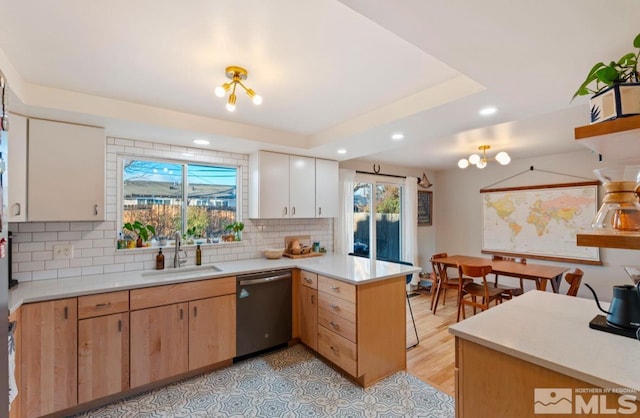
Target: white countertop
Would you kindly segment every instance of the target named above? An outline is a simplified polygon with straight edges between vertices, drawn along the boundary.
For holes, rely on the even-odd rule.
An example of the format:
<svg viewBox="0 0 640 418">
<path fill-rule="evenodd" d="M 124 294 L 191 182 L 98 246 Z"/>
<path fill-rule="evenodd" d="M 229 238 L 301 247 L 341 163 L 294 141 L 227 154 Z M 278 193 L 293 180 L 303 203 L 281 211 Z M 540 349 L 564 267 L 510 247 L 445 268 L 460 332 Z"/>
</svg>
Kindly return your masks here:
<svg viewBox="0 0 640 418">
<path fill-rule="evenodd" d="M 588 324 L 597 314 L 601 314 L 593 300 L 567 296 L 548 292 L 531 291 L 454 325 L 449 328 L 450 332 L 456 336 L 546 368 L 604 388 L 625 388 L 640 392 L 640 341 L 630 338 L 590 329 Z"/>
<path fill-rule="evenodd" d="M 206 269 L 212 265 L 204 265 L 194 269 L 194 266 L 158 271 L 150 270 L 125 272 L 26 282 L 20 282 L 17 287 L 9 291 L 9 311 L 12 312 L 24 303 L 79 296 L 89 294 L 153 286 L 188 281 L 232 276 L 249 273 L 277 269 L 298 268 L 357 285 L 418 272 L 421 268 L 358 257 L 327 254 L 323 256 L 295 259 L 285 258 L 269 260 L 263 258 L 228 262 L 213 263 L 221 271 L 215 272 Z M 148 275 L 156 272 L 161 273 L 157 275 Z"/>
</svg>

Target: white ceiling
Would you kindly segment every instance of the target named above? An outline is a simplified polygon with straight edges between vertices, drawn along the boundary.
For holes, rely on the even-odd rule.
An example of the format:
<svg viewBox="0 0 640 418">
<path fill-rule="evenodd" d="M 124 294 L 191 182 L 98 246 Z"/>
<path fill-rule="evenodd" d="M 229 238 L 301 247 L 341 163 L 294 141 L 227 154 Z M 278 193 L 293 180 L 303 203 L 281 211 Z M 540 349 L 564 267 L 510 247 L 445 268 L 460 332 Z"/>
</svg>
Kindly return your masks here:
<svg viewBox="0 0 640 418">
<path fill-rule="evenodd" d="M 58 0 L 54 2 L 0 0 L 0 68 L 5 72 L 15 96 L 13 107 L 31 115 L 105 126 L 109 135 L 192 146 L 194 138 L 209 138 L 209 148 L 240 152 L 267 149 L 342 160 L 355 158 L 433 170 L 450 168 L 482 144 L 490 144 L 495 151 L 507 150 L 515 159 L 581 149 L 573 140 L 573 127 L 589 123 L 585 97 L 568 102 L 594 62 L 613 60 L 630 51 L 640 15 L 640 1 L 619 0 L 605 11 L 600 0 L 578 0 L 519 2 L 504 0 L 393 0 L 246 0 L 242 2 L 129 0 L 92 1 Z M 223 69 L 231 64 L 246 67 L 250 73 L 246 83 L 265 99 L 258 108 L 243 94 L 238 97 L 237 110 L 230 114 L 212 90 L 226 80 Z M 480 117 L 477 110 L 488 105 L 499 108 L 493 117 Z M 393 132 L 403 132 L 406 138 L 398 143 L 389 139 Z M 348 150 L 344 156 L 336 153 L 338 147 Z"/>
</svg>

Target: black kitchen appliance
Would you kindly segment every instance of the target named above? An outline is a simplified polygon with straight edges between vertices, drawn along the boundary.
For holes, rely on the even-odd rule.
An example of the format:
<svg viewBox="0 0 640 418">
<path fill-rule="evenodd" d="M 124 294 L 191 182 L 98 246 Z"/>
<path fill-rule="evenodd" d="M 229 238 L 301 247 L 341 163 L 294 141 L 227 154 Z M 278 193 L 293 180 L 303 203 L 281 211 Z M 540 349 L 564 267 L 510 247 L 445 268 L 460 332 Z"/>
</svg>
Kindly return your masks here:
<svg viewBox="0 0 640 418">
<path fill-rule="evenodd" d="M 613 297 L 608 311 L 603 309 L 600 305 L 595 291 L 587 284 L 585 284 L 593 294 L 598 308 L 607 315 L 598 315 L 590 322 L 589 326 L 594 329 L 634 338 L 638 338 L 640 333 L 640 281 L 633 285 L 617 285 L 613 287 Z"/>
</svg>

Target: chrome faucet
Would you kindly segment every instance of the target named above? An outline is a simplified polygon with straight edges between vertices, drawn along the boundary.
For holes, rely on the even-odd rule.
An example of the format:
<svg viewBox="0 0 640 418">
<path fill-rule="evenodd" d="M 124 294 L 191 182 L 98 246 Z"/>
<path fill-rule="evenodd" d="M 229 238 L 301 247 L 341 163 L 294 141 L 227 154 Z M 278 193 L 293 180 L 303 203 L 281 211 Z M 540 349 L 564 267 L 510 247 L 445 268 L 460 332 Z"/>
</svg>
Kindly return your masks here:
<svg viewBox="0 0 640 418">
<path fill-rule="evenodd" d="M 181 236 L 180 231 L 176 231 L 175 236 L 174 258 L 173 265 L 174 268 L 179 268 L 183 263 L 184 265 L 187 261 L 187 257 L 186 252 L 181 250 Z M 184 253 L 184 258 L 180 257 L 180 252 Z"/>
</svg>

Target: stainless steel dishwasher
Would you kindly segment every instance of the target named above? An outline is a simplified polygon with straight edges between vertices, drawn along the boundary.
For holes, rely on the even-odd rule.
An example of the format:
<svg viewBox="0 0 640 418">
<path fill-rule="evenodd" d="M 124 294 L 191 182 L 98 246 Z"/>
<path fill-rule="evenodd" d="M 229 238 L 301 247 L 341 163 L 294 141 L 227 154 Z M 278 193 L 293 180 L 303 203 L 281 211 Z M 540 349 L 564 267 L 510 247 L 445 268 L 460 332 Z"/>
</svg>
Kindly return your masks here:
<svg viewBox="0 0 640 418">
<path fill-rule="evenodd" d="M 237 276 L 236 327 L 236 357 L 244 356 L 287 343 L 291 340 L 292 334 L 292 275 L 290 270 L 276 270 Z"/>
</svg>

